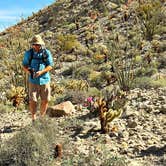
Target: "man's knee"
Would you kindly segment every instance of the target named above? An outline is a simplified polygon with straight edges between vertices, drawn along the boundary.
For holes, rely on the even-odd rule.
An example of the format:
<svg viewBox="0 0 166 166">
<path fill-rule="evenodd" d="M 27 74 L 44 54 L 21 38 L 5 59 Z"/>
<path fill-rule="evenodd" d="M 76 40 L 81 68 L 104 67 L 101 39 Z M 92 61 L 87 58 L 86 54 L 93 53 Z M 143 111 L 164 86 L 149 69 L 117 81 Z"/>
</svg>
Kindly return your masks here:
<svg viewBox="0 0 166 166">
<path fill-rule="evenodd" d="M 48 104 L 48 100 L 42 100 L 41 103 L 44 104 Z"/>
</svg>

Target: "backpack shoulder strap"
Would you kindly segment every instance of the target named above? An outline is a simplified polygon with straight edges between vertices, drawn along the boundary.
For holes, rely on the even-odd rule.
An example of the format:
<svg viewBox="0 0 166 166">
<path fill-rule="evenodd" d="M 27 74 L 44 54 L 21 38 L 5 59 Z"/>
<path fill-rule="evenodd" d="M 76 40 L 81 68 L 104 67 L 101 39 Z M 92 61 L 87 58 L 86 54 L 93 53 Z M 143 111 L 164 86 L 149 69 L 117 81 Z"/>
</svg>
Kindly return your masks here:
<svg viewBox="0 0 166 166">
<path fill-rule="evenodd" d="M 33 54 L 34 54 L 32 47 L 29 51 L 30 51 L 29 64 L 30 66 L 31 64 L 31 62 L 33 58 Z"/>
<path fill-rule="evenodd" d="M 42 52 L 42 61 L 45 62 L 47 61 L 48 55 L 46 49 L 43 49 Z M 34 52 L 32 47 L 29 51 L 30 53 L 29 61 L 29 65 L 31 65 L 31 62 L 34 57 L 33 54 L 34 56 Z M 38 59 L 37 57 L 36 59 Z"/>
<path fill-rule="evenodd" d="M 48 57 L 48 55 L 46 49 L 43 49 L 42 56 L 43 63 L 44 62 L 46 62 Z"/>
</svg>

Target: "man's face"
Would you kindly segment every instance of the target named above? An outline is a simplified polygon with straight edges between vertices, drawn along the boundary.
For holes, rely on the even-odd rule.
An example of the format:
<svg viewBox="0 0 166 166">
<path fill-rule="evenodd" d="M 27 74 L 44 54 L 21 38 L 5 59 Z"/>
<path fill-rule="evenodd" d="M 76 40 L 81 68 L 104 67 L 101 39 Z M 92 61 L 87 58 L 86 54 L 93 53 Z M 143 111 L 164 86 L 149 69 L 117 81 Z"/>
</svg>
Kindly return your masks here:
<svg viewBox="0 0 166 166">
<path fill-rule="evenodd" d="M 37 44 L 33 44 L 32 46 L 35 51 L 38 52 L 40 51 L 41 47 L 41 45 Z"/>
</svg>

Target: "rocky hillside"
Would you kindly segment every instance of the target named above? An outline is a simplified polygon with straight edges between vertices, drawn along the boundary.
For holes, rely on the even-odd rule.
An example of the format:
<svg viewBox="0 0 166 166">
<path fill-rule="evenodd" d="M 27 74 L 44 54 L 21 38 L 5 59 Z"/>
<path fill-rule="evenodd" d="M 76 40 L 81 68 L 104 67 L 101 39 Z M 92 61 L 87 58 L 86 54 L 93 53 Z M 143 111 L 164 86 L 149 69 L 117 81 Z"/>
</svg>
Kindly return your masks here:
<svg viewBox="0 0 166 166">
<path fill-rule="evenodd" d="M 166 49 L 165 9 L 166 3 L 162 0 L 137 1 L 93 0 L 58 0 L 53 4 L 41 10 L 14 26 L 7 29 L 0 34 L 0 57 L 1 62 L 0 71 L 0 86 L 1 90 L 0 95 L 1 114 L 0 123 L 0 134 L 3 146 L 1 146 L 0 157 L 4 156 L 5 164 L 9 165 L 16 162 L 13 156 L 15 156 L 15 144 L 4 150 L 10 142 L 16 141 L 17 147 L 24 146 L 15 140 L 15 136 L 23 130 L 28 130 L 27 137 L 36 139 L 33 134 L 33 127 L 36 133 L 45 128 L 40 128 L 41 123 L 32 126 L 30 116 L 25 106 L 26 100 L 27 76 L 22 70 L 22 59 L 25 50 L 30 48 L 29 41 L 34 34 L 41 34 L 46 43 L 46 47 L 50 49 L 54 58 L 55 66 L 51 74 L 52 78 L 51 86 L 52 88 L 52 97 L 50 105 L 54 105 L 64 101 L 69 100 L 76 106 L 77 111 L 69 117 L 53 118 L 48 117 L 44 123 L 51 123 L 56 127 L 55 136 L 64 146 L 64 156 L 62 160 L 56 160 L 52 162 L 57 165 L 92 165 L 96 166 L 101 165 L 113 165 L 120 166 L 127 165 L 132 166 L 136 165 L 159 166 L 164 166 L 166 162 L 166 135 L 165 131 L 166 105 Z M 94 110 L 84 105 L 87 97 L 92 97 L 96 98 L 103 97 L 107 102 L 107 107 L 113 111 L 123 110 L 122 115 L 109 124 L 109 132 L 102 135 L 100 123 L 100 119 Z M 38 154 L 37 158 L 41 160 L 40 164 L 34 160 L 30 165 L 40 165 L 45 164 Z M 47 162 L 52 161 L 49 156 L 44 156 L 50 161 L 44 160 Z M 39 154 L 46 148 L 41 146 Z M 13 159 L 8 164 L 8 157 Z M 25 139 L 25 145 L 30 143 Z M 7 150 L 12 151 L 10 156 Z M 20 152 L 18 147 L 18 157 Z M 22 134 L 20 138 L 25 137 Z M 42 137 L 38 133 L 37 136 Z"/>
<path fill-rule="evenodd" d="M 24 144 L 13 138 L 21 131 L 26 131 L 26 137 L 31 140 L 31 138 L 36 139 L 31 133 L 35 128 L 36 137 L 42 135 L 37 132 L 42 131 L 42 133 L 46 132 L 45 129 L 49 127 L 49 123 L 51 123 L 50 129 L 48 129 L 47 134 L 54 129 L 52 135 L 54 135 L 53 143 L 61 143 L 63 147 L 63 160 L 56 159 L 53 163 L 55 165 L 85 165 L 102 166 L 100 165 L 129 166 L 165 166 L 166 158 L 165 160 L 166 150 L 166 124 L 165 120 L 166 116 L 166 99 L 165 97 L 166 89 L 150 90 L 151 91 L 136 89 L 131 91 L 131 94 L 128 96 L 129 102 L 125 108 L 126 110 L 122 117 L 114 120 L 111 124 L 109 134 L 101 134 L 99 119 L 90 111 L 85 108 L 72 114 L 71 116 L 67 117 L 52 118 L 48 117 L 45 122 L 36 121 L 38 123 L 34 126 L 31 121 L 29 113 L 27 111 L 17 112 L 10 112 L 1 114 L 0 121 L 1 130 L 0 131 L 2 144 L 7 145 L 4 147 L 2 146 L 2 150 L 6 148 L 10 150 L 5 153 L 0 152 L 0 156 L 6 161 L 5 158 L 9 152 L 9 154 L 15 154 L 12 152 L 19 151 L 16 153 L 23 153 L 17 148 L 21 143 L 21 146 L 29 151 L 28 146 L 29 146 L 27 140 L 22 140 Z M 49 142 L 51 142 L 51 138 L 49 134 Z M 28 124 L 31 128 L 26 128 Z M 8 139 L 10 141 L 5 144 L 5 143 Z M 24 157 L 21 161 L 25 161 Z M 24 156 L 29 155 L 25 153 Z M 35 144 L 33 141 L 31 144 Z M 1 161 L 0 162 L 3 165 Z"/>
</svg>

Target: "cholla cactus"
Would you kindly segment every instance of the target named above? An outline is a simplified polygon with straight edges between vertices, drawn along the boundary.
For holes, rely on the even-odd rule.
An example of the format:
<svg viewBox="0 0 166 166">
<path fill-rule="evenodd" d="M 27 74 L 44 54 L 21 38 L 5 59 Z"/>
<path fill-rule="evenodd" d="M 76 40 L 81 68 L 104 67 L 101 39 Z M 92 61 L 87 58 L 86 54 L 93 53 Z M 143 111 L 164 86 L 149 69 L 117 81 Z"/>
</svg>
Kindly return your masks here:
<svg viewBox="0 0 166 166">
<path fill-rule="evenodd" d="M 7 93 L 7 96 L 9 100 L 13 102 L 13 106 L 16 107 L 18 107 L 19 106 L 22 101 L 23 103 L 25 96 L 26 98 L 26 95 L 24 87 L 18 86 L 19 87 L 12 86 L 11 87 Z"/>
<path fill-rule="evenodd" d="M 104 99 L 105 98 L 99 98 L 94 104 L 99 113 L 99 117 L 101 126 L 101 130 L 103 133 L 107 133 L 108 131 L 106 128 L 106 123 L 105 114 L 108 110 L 107 103 Z"/>
<path fill-rule="evenodd" d="M 99 114 L 100 123 L 101 125 L 101 129 L 102 133 L 108 133 L 109 131 L 109 123 L 113 121 L 115 118 L 120 117 L 123 111 L 123 108 L 126 102 L 125 93 L 124 93 L 121 91 L 120 91 L 115 94 L 112 94 L 111 98 L 110 98 L 106 100 L 104 98 L 100 98 L 98 99 L 94 102 L 94 106 Z"/>
<path fill-rule="evenodd" d="M 64 87 L 62 87 L 59 85 L 55 83 L 52 83 L 51 86 L 51 92 L 53 96 L 56 94 L 62 94 L 64 91 Z"/>
<path fill-rule="evenodd" d="M 102 127 L 101 125 L 102 130 L 104 133 L 108 133 L 109 129 L 109 123 L 113 121 L 115 118 L 120 117 L 123 111 L 121 110 L 123 109 L 115 110 L 109 109 L 108 112 L 104 112 L 103 115 L 104 122 Z"/>
<path fill-rule="evenodd" d="M 89 87 L 89 85 L 87 81 L 85 80 L 71 80 L 66 84 L 65 88 L 67 89 L 80 90 L 85 91 L 83 90 L 87 91 Z"/>
</svg>

